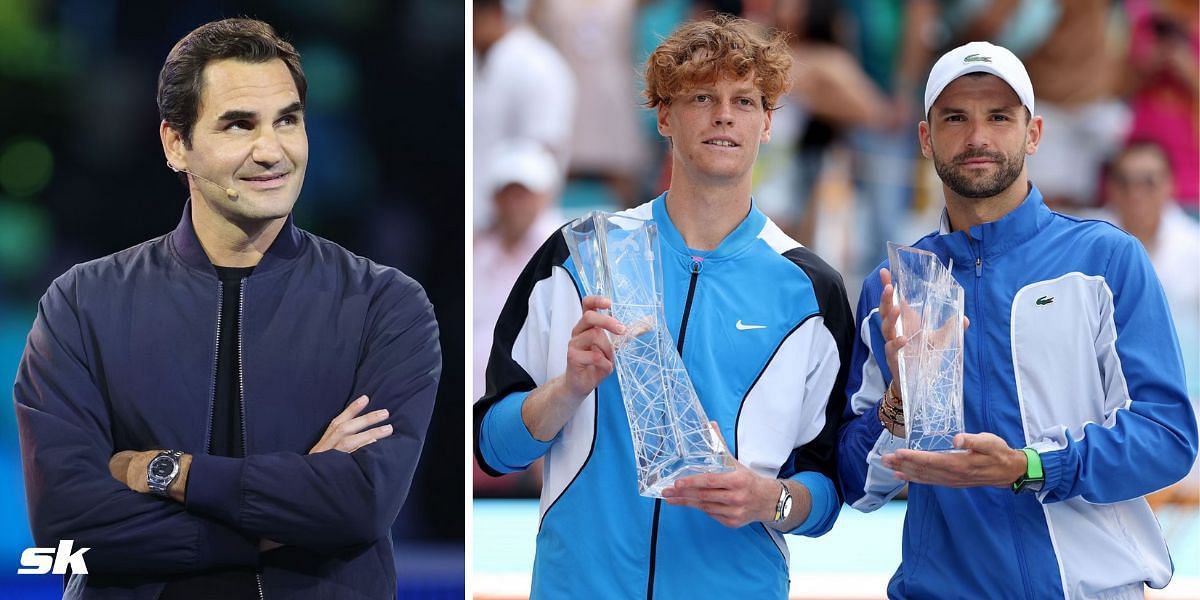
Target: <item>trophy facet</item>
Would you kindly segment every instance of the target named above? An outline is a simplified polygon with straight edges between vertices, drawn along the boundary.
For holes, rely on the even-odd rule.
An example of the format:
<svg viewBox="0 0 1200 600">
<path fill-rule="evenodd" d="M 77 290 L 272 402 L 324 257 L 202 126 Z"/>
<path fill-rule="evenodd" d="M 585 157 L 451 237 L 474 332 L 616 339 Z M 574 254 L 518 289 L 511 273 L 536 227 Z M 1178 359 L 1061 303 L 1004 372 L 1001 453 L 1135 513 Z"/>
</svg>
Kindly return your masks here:
<svg viewBox="0 0 1200 600">
<path fill-rule="evenodd" d="M 889 263 L 894 284 L 893 301 L 902 309 L 897 323 L 897 335 L 905 335 L 909 339 L 898 355 L 899 379 L 902 394 L 908 449 L 932 451 L 954 451 L 953 437 L 964 430 L 963 405 L 963 338 L 964 290 L 952 277 L 953 260 L 948 267 L 943 267 L 936 255 L 931 252 L 888 242 Z"/>
<path fill-rule="evenodd" d="M 666 325 L 663 303 L 663 279 L 659 255 L 657 228 L 653 222 L 617 214 L 594 211 L 564 226 L 563 232 L 586 295 L 604 296 L 612 301 L 611 315 L 627 327 L 624 335 L 607 334 L 614 348 L 616 370 L 631 433 L 640 496 L 661 497 L 662 490 L 681 478 L 697 474 L 732 470 L 732 460 L 711 428 Z"/>
</svg>

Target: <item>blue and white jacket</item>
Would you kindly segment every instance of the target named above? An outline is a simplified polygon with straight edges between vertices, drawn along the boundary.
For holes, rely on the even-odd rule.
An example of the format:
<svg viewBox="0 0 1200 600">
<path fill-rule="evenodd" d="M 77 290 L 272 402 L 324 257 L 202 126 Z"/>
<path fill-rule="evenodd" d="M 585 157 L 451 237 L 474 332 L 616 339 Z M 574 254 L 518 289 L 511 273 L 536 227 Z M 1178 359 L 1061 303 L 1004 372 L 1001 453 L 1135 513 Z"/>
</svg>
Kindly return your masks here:
<svg viewBox="0 0 1200 600">
<path fill-rule="evenodd" d="M 514 287 L 497 324 L 484 397 L 475 404 L 476 456 L 484 470 L 496 474 L 522 469 L 543 455 L 545 462 L 532 590 L 533 598 L 786 598 L 789 588 L 787 547 L 779 533 L 758 523 L 735 529 L 726 528 L 701 511 L 639 496 L 628 423 L 615 374 L 604 380 L 554 439 L 545 444 L 532 437 L 520 417 L 522 403 L 532 390 L 565 371 L 567 341 L 581 314 L 581 286 L 562 234 L 556 232 L 535 255 Z M 712 252 L 689 250 L 667 215 L 664 195 L 624 214 L 655 221 L 659 228 L 666 320 L 708 418 L 717 422 L 735 457 L 762 476 L 796 478 L 812 492 L 814 508 L 794 533 L 816 537 L 830 530 L 841 502 L 834 484 L 836 428 L 844 403 L 843 392 L 853 325 L 841 277 L 810 251 L 788 238 L 756 208 Z"/>
<path fill-rule="evenodd" d="M 965 332 L 963 400 L 966 431 L 996 433 L 1013 448 L 1032 447 L 1040 453 L 1045 473 L 1044 489 L 1034 496 L 998 488 L 955 488 L 910 484 L 901 563 L 888 588 L 889 598 L 1142 598 L 1144 583 L 1159 589 L 1170 581 L 1173 567 L 1157 522 L 1142 496 L 1176 482 L 1187 473 L 1198 451 L 1196 421 L 1186 393 L 1181 354 L 1162 290 L 1140 242 L 1108 223 L 1075 219 L 1049 211 L 1033 186 L 1024 203 L 1000 220 L 951 234 L 945 215 L 940 230 L 919 240 L 914 246 L 934 252 L 944 263 L 953 258 L 953 276 L 964 288 L 970 328 Z M 878 304 L 882 287 L 876 274 L 867 277 L 858 306 L 858 324 L 847 391 L 846 423 L 839 435 L 839 473 L 847 504 L 865 512 L 875 510 L 904 487 L 879 460 L 905 444 L 882 428 L 875 410 L 891 377 L 884 357 Z"/>
</svg>

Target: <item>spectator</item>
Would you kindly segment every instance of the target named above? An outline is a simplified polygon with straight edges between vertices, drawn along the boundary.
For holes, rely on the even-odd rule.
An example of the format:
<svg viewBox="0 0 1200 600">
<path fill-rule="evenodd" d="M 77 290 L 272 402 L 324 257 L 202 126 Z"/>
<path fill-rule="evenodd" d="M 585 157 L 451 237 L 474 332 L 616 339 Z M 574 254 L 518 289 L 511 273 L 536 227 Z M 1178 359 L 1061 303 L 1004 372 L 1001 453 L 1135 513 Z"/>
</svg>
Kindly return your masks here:
<svg viewBox="0 0 1200 600">
<path fill-rule="evenodd" d="M 1048 206 L 1057 210 L 1077 210 L 1081 207 L 1095 207 L 1098 196 L 1101 167 L 1121 146 L 1129 121 L 1129 110 L 1115 95 L 1119 62 L 1113 53 L 1108 23 L 1111 3 L 1103 0 L 1060 0 L 1059 18 L 1044 43 L 1031 52 L 1022 56 L 1034 87 L 1038 92 L 1038 106 L 1046 122 L 1052 124 L 1041 143 L 1037 155 L 1029 158 L 1030 177 L 1043 193 Z"/>
<path fill-rule="evenodd" d="M 765 173 L 756 189 L 756 201 L 787 231 L 803 244 L 811 247 L 815 237 L 818 211 L 813 195 L 825 162 L 825 155 L 846 129 L 858 125 L 882 125 L 887 120 L 887 101 L 876 86 L 865 74 L 852 54 L 842 47 L 837 35 L 838 4 L 833 0 L 777 0 L 771 17 L 777 29 L 788 34 L 789 44 L 795 61 L 792 74 L 793 88 L 782 109 L 774 114 L 775 142 L 764 148 L 764 163 L 770 164 L 770 155 L 782 155 L 782 176 Z M 783 186 L 771 186 L 771 180 L 786 180 Z M 773 190 L 781 199 L 770 198 Z"/>
<path fill-rule="evenodd" d="M 1197 34 L 1196 25 L 1200 10 L 1195 2 L 1151 2 L 1147 0 L 1133 0 L 1126 3 L 1132 26 L 1130 48 L 1125 71 L 1125 88 L 1132 112 L 1130 139 L 1152 140 L 1163 148 L 1174 174 L 1174 199 L 1195 218 L 1200 212 L 1200 126 L 1198 122 L 1200 89 L 1198 58 L 1200 54 L 1200 38 Z"/>
<path fill-rule="evenodd" d="M 635 199 L 635 183 L 645 162 L 647 152 L 637 126 L 633 30 L 637 0 L 611 0 L 604 2 L 573 0 L 537 0 L 531 8 L 530 19 L 559 50 L 578 79 L 578 91 L 569 147 L 569 177 L 602 184 L 606 198 L 625 206 L 632 205 Z"/>
<path fill-rule="evenodd" d="M 928 33 L 934 26 L 938 10 L 937 2 L 930 0 L 913 0 L 907 3 L 896 0 L 853 0 L 848 11 L 856 30 L 856 50 L 861 67 L 887 97 L 889 120 L 881 127 L 858 127 L 851 134 L 851 143 L 854 150 L 858 211 L 866 226 L 857 263 L 859 272 L 869 272 L 884 256 L 887 240 L 897 239 L 897 229 L 903 222 L 904 211 L 911 201 L 917 149 L 911 124 L 918 121 L 920 82 L 932 60 L 932 50 Z"/>
<path fill-rule="evenodd" d="M 562 183 L 561 171 L 553 156 L 536 142 L 522 140 L 509 143 L 497 149 L 489 165 L 488 186 L 493 195 L 495 220 L 492 227 L 475 235 L 473 254 L 473 399 L 484 396 L 485 371 L 492 345 L 494 328 L 509 292 L 526 264 L 544 240 L 564 222 L 555 202 Z M 474 490 L 477 495 L 536 496 L 541 484 L 541 460 L 526 471 L 495 478 L 486 476 L 477 464 L 473 463 Z"/>
<path fill-rule="evenodd" d="M 1136 141 L 1127 146 L 1115 159 L 1106 176 L 1107 201 L 1120 226 L 1139 239 L 1146 248 L 1155 271 L 1163 286 L 1183 353 L 1189 393 L 1195 409 L 1200 410 L 1200 374 L 1196 370 L 1200 361 L 1200 224 L 1187 217 L 1172 197 L 1172 170 L 1165 150 L 1154 142 Z M 1195 464 L 1185 480 L 1147 498 L 1153 506 L 1174 503 L 1194 507 L 1200 503 L 1200 472 Z"/>
<path fill-rule="evenodd" d="M 490 168 L 487 161 L 494 155 L 496 148 L 513 139 L 533 140 L 552 153 L 561 171 L 566 168 L 575 94 L 575 80 L 562 55 L 530 28 L 505 13 L 500 0 L 473 0 L 474 87 L 473 128 L 474 159 L 473 164 L 473 216 L 475 230 L 485 229 L 492 224 L 492 197 L 487 185 Z"/>
</svg>

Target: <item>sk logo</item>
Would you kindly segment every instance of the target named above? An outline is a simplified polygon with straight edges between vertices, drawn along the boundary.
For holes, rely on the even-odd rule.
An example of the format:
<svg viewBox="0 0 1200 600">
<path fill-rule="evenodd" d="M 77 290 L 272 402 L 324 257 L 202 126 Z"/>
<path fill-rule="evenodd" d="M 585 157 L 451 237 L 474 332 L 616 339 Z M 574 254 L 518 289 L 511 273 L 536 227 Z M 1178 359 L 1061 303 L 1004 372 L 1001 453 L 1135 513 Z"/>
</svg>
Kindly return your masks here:
<svg viewBox="0 0 1200 600">
<path fill-rule="evenodd" d="M 979 54 L 973 54 L 968 56 L 963 59 L 964 63 L 981 62 L 985 62 L 989 63 L 993 61 L 991 61 L 990 57 L 982 56 Z"/>
<path fill-rule="evenodd" d="M 58 548 L 26 548 L 22 553 L 20 562 L 23 567 L 17 570 L 17 574 L 66 574 L 68 566 L 73 574 L 89 574 L 83 555 L 91 548 L 85 547 L 73 552 L 73 540 L 60 540 Z"/>
<path fill-rule="evenodd" d="M 1041 306 L 1047 305 L 1053 303 L 1055 297 L 1042 296 L 1035 301 L 1036 305 Z"/>
</svg>

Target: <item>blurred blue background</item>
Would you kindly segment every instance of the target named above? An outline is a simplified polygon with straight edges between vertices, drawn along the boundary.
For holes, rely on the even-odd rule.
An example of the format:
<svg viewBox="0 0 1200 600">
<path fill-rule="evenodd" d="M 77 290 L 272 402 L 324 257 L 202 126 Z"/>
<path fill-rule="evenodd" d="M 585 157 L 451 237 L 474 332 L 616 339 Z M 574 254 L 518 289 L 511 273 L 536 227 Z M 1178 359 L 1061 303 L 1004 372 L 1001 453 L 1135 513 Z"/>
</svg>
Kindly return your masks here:
<svg viewBox="0 0 1200 600">
<path fill-rule="evenodd" d="M 299 49 L 310 87 L 306 114 L 311 158 L 295 216 L 302 227 L 376 261 L 400 268 L 424 285 L 437 312 L 445 361 L 437 406 L 413 489 L 394 529 L 401 598 L 461 598 L 463 594 L 463 364 L 463 275 L 464 171 L 463 4 L 430 0 L 175 2 L 97 0 L 0 0 L 0 381 L 12 383 L 39 297 L 51 281 L 72 265 L 126 248 L 173 229 L 188 192 L 165 166 L 157 133 L 156 80 L 165 56 L 176 41 L 199 24 L 226 17 L 247 16 L 267 21 Z M 33 545 L 27 523 L 17 434 L 11 401 L 0 402 L 0 598 L 59 597 L 61 576 L 16 576 L 21 550 Z"/>
</svg>

